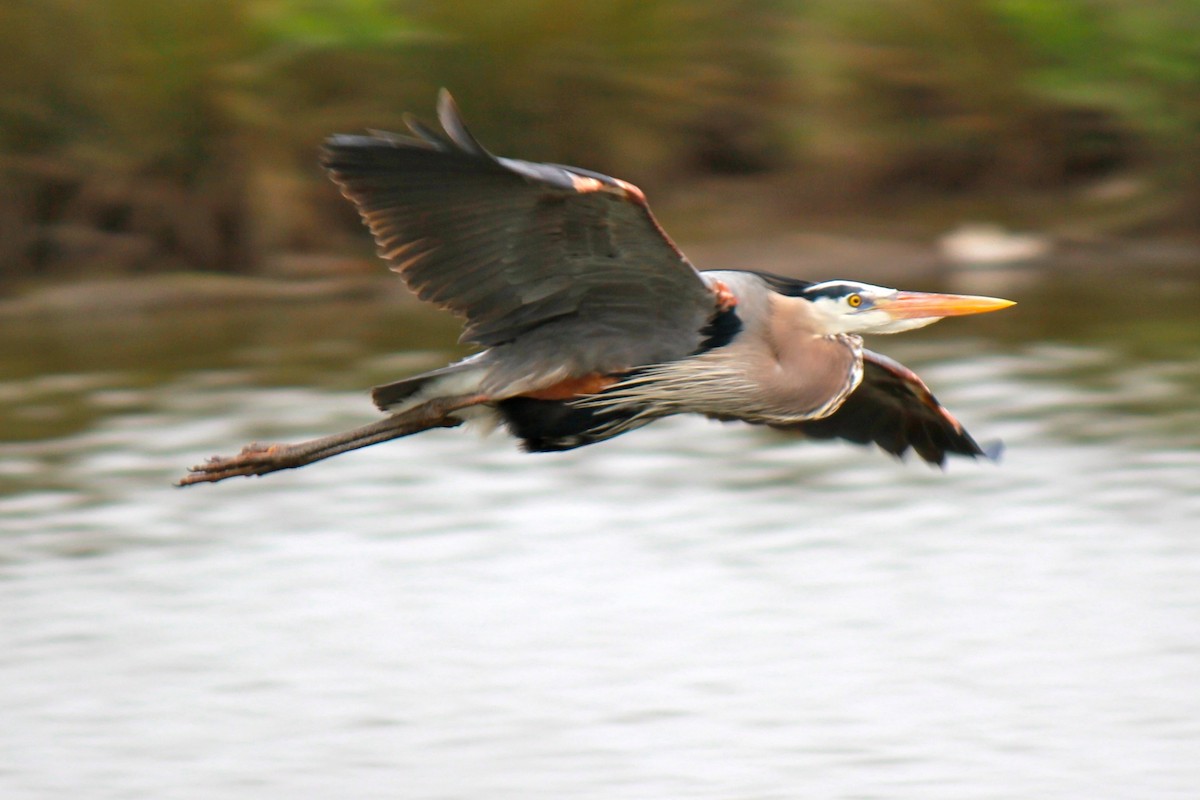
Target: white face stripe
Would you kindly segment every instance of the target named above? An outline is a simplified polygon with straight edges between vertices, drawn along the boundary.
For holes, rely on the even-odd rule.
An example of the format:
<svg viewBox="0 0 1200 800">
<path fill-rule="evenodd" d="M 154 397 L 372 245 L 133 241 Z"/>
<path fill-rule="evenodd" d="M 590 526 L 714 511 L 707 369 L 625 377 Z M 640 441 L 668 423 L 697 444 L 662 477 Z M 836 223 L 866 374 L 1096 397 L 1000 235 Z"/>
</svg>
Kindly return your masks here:
<svg viewBox="0 0 1200 800">
<path fill-rule="evenodd" d="M 839 279 L 835 279 L 812 285 L 805 290 L 806 293 L 817 293 L 825 289 L 836 287 L 846 289 L 848 293 L 856 291 L 877 296 L 886 296 L 894 293 L 898 290 L 890 288 L 857 281 Z"/>
</svg>

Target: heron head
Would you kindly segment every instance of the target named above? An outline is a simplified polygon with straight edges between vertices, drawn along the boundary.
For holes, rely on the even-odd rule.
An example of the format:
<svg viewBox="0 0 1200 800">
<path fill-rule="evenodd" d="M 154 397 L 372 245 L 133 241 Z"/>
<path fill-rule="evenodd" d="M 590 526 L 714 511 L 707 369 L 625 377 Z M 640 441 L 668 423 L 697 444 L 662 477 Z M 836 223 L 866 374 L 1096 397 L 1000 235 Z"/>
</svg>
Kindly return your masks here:
<svg viewBox="0 0 1200 800">
<path fill-rule="evenodd" d="M 892 334 L 926 326 L 945 317 L 981 313 L 998 310 L 1014 305 L 1013 301 L 991 297 L 903 291 L 854 281 L 834 280 L 815 284 L 806 288 L 801 295 L 812 303 L 831 333 Z"/>
</svg>

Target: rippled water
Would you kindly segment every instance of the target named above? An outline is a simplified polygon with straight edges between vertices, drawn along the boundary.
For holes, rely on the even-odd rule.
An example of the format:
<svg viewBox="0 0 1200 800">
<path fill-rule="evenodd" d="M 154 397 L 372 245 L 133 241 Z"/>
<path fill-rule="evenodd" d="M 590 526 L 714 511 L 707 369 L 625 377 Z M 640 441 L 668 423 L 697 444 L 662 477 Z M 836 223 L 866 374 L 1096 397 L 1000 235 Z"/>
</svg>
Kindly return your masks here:
<svg viewBox="0 0 1200 800">
<path fill-rule="evenodd" d="M 1129 306 L 1130 297 L 1061 281 L 1042 284 L 1013 311 L 873 343 L 917 369 L 981 440 L 1001 437 L 1009 447 L 1001 465 L 954 461 L 945 473 L 851 446 L 802 444 L 753 429 L 679 418 L 573 454 L 522 456 L 506 439 L 445 430 L 379 446 L 290 473 L 177 491 L 169 485 L 189 463 L 255 439 L 299 440 L 371 420 L 365 386 L 446 359 L 454 323 L 381 305 L 232 309 L 179 318 L 9 325 L 0 402 L 0 792 L 4 797 L 721 798 L 1194 798 L 1200 789 L 1200 338 L 1194 285 L 1165 285 Z"/>
</svg>

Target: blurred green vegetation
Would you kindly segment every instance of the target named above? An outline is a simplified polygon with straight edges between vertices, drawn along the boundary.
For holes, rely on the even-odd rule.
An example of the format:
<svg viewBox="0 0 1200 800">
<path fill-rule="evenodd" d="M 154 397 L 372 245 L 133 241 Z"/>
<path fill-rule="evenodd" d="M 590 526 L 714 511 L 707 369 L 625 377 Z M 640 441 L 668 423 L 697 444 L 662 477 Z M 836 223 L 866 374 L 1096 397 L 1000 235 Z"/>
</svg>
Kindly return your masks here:
<svg viewBox="0 0 1200 800">
<path fill-rule="evenodd" d="M 436 87 L 450 87 L 481 139 L 499 153 L 580 164 L 652 187 L 718 174 L 780 176 L 805 203 L 838 202 L 868 209 L 930 197 L 993 198 L 1017 214 L 1028 194 L 1066 199 L 1111 185 L 1115 197 L 1149 198 L 1149 211 L 1122 223 L 1133 232 L 1195 227 L 1200 211 L 1200 4 L 1193 0 L 595 0 L 445 0 L 435 3 L 413 0 L 5 0 L 0 10 L 0 261 L 4 277 L 176 269 L 257 271 L 279 253 L 336 251 L 360 233 L 349 207 L 324 183 L 314 161 L 324 135 L 367 128 L 402 129 L 405 110 L 431 117 Z"/>
</svg>

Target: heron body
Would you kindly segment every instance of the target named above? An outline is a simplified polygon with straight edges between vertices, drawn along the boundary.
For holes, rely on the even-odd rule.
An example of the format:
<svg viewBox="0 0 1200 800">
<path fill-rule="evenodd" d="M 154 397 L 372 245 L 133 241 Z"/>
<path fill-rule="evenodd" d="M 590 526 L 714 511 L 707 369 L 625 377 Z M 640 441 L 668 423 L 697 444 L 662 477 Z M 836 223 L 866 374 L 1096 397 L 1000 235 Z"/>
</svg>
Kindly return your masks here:
<svg viewBox="0 0 1200 800">
<path fill-rule="evenodd" d="M 861 335 L 912 330 L 947 316 L 997 310 L 1013 303 L 992 298 L 907 292 L 846 280 L 812 282 L 747 271 L 698 271 L 658 226 L 640 189 L 623 181 L 579 168 L 494 157 L 467 130 L 448 92 L 439 96 L 440 133 L 411 118 L 407 121 L 414 135 L 332 136 L 326 144 L 321 163 L 358 209 L 384 258 L 418 296 L 465 318 L 462 340 L 482 350 L 447 367 L 374 388 L 373 399 L 392 421 L 301 445 L 249 447 L 239 456 L 201 464 L 183 484 L 283 469 L 398 436 L 482 417 L 501 423 L 531 451 L 565 450 L 602 441 L 669 415 L 685 413 L 771 426 L 808 436 L 872 443 L 899 457 L 911 448 L 926 461 L 941 464 L 948 453 L 976 457 L 986 453 L 911 370 L 864 348 Z"/>
</svg>

